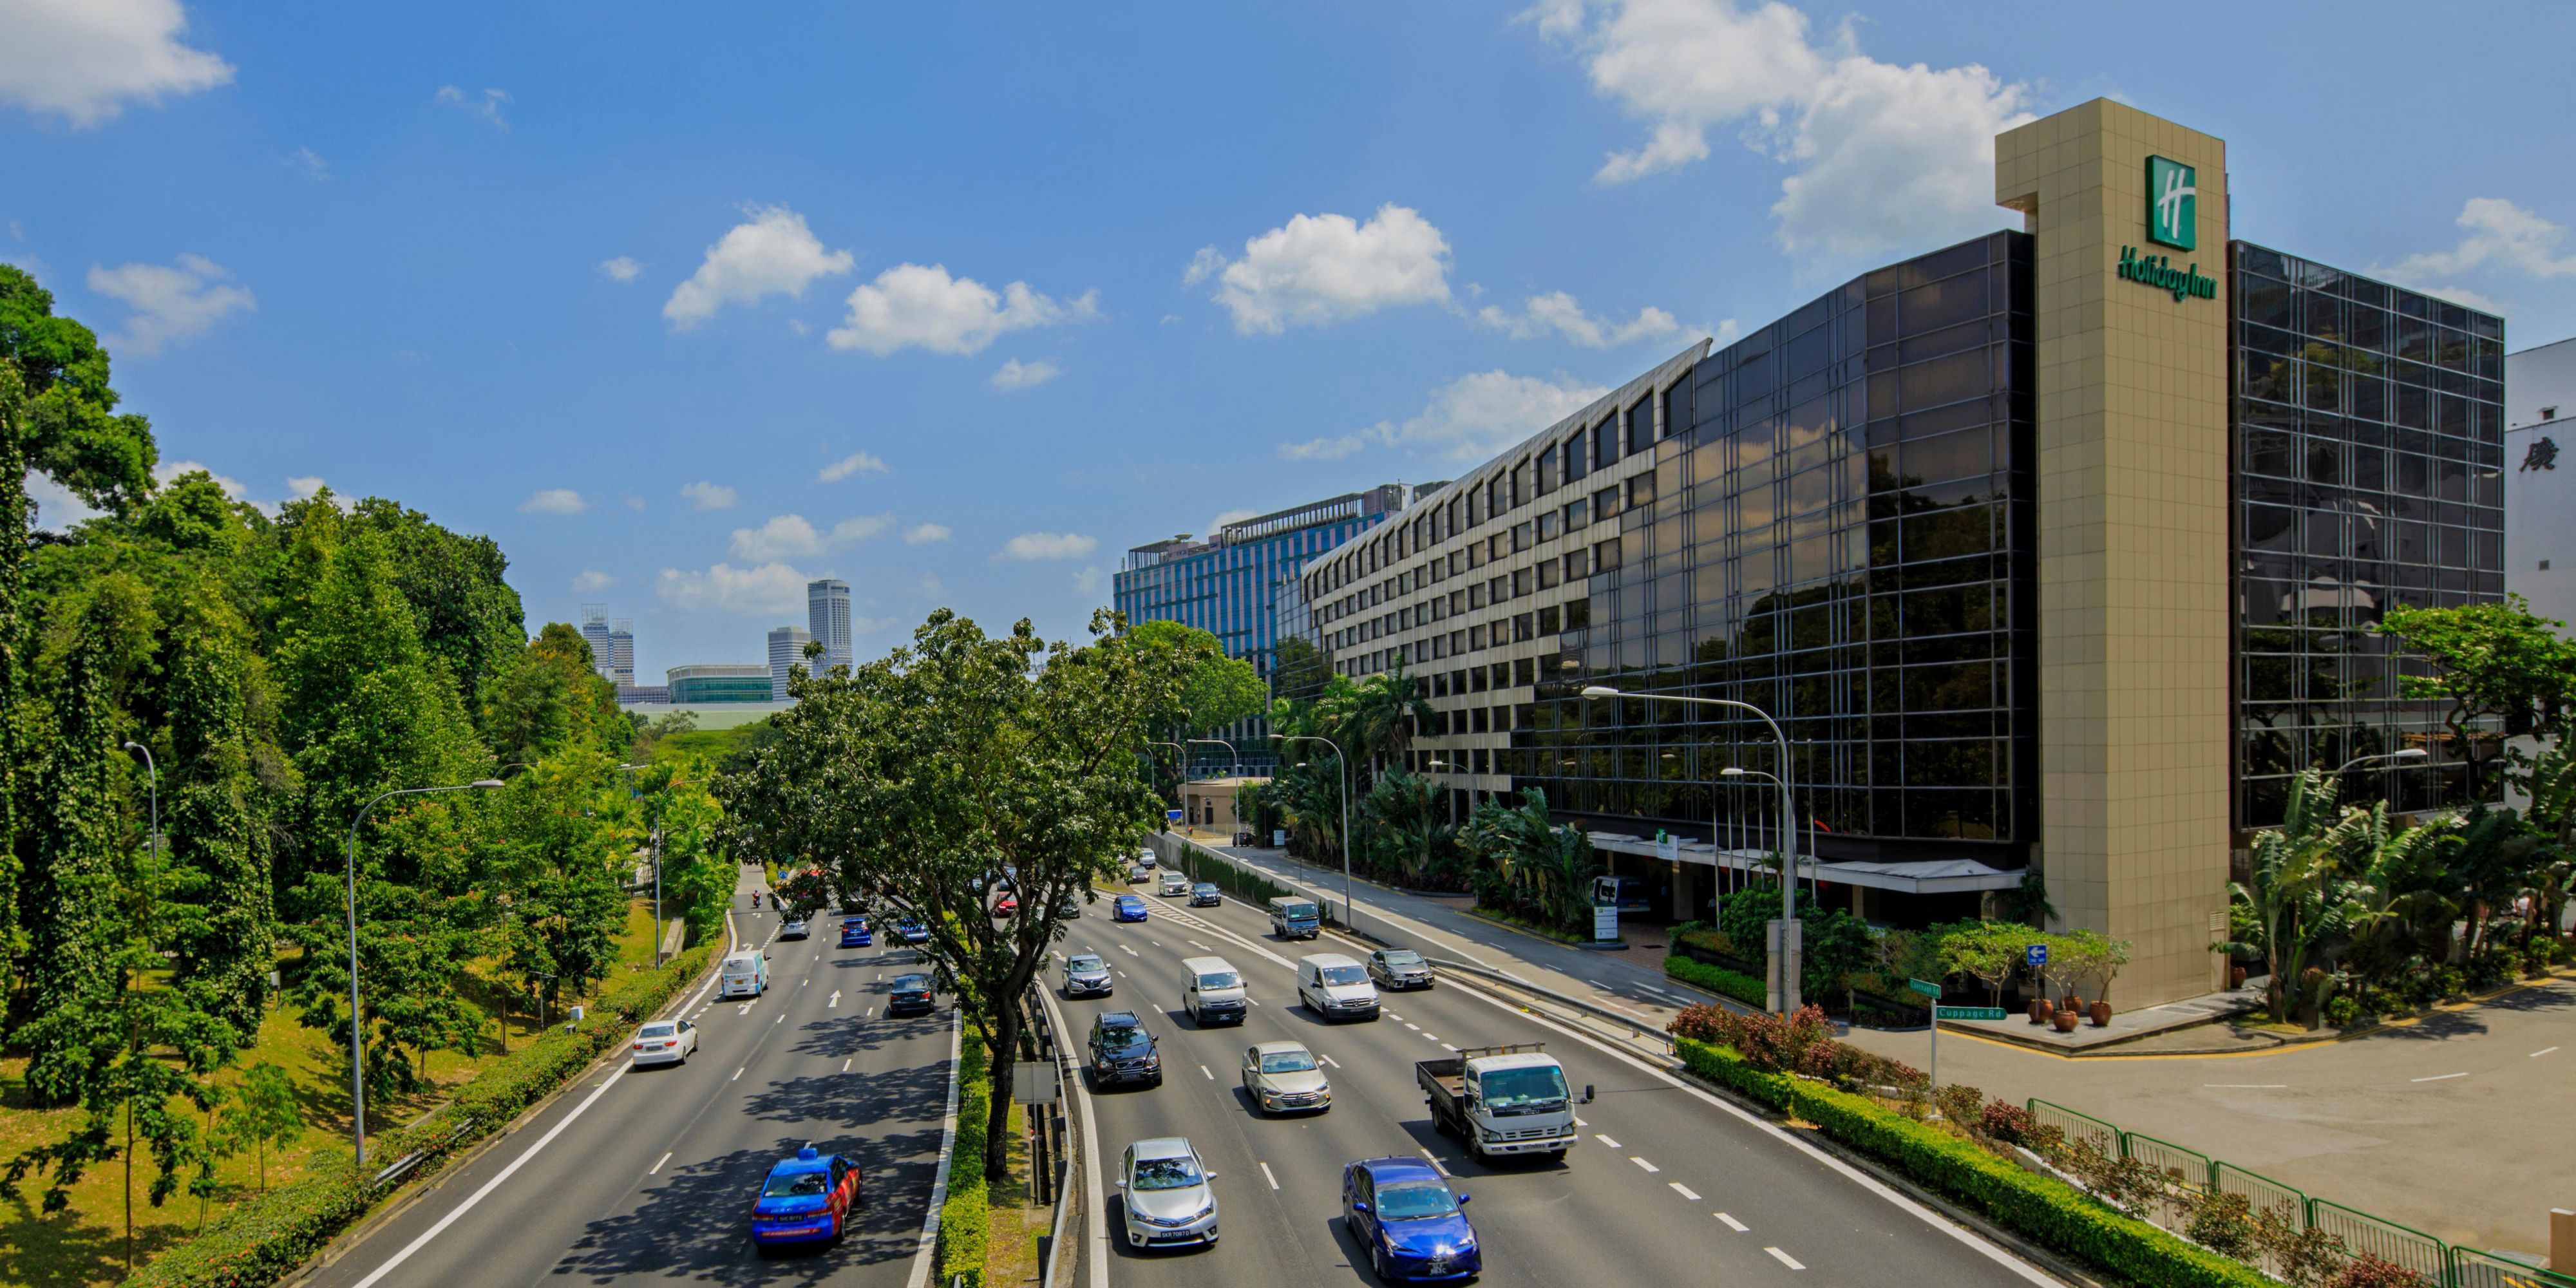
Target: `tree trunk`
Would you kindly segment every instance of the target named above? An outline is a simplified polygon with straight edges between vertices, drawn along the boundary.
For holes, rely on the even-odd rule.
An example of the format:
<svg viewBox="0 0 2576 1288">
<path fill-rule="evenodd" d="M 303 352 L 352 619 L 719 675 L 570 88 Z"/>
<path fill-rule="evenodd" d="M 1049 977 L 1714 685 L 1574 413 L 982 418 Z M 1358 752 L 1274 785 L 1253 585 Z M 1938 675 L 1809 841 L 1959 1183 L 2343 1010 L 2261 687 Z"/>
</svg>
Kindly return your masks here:
<svg viewBox="0 0 2576 1288">
<path fill-rule="evenodd" d="M 1003 1183 L 1008 1177 L 1008 1116 L 1011 1105 L 1012 1067 L 1017 1057 L 1020 1023 L 1016 994 L 999 1000 L 997 1014 L 991 1017 L 991 1054 L 988 1069 L 989 1105 L 984 1164 L 985 1177 L 989 1183 Z"/>
</svg>

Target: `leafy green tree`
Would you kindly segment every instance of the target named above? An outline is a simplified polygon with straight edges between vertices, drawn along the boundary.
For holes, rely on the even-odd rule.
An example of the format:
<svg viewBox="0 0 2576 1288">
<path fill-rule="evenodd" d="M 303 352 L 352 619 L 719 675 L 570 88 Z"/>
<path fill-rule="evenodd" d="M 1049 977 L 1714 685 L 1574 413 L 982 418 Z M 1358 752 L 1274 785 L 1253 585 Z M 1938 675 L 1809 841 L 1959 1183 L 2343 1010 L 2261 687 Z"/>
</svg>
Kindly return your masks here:
<svg viewBox="0 0 2576 1288">
<path fill-rule="evenodd" d="M 2233 939 L 2215 947 L 2222 952 L 2262 954 L 2268 966 L 2267 998 L 2276 1022 L 2288 1023 L 2295 1008 L 2323 1000 L 2301 994 L 2307 969 L 2346 942 L 2369 914 L 2370 891 L 2343 873 L 2342 858 L 2371 828 L 2367 813 L 2352 809 L 2338 818 L 2335 788 L 2320 770 L 2307 770 L 2293 780 L 2281 827 L 2258 833 L 2254 839 L 2251 880 L 2231 884 Z"/>
<path fill-rule="evenodd" d="M 1598 870 L 1589 837 L 1580 827 L 1554 825 L 1542 790 L 1527 787 L 1516 806 L 1493 801 L 1481 803 L 1459 830 L 1458 845 L 1490 874 L 1487 889 L 1505 896 L 1495 901 L 1518 905 L 1517 909 L 1571 931 L 1588 925 L 1589 883 Z"/>
<path fill-rule="evenodd" d="M 840 890 L 866 891 L 919 920 L 932 934 L 931 953 L 970 1007 L 992 1060 L 986 1174 L 1005 1175 L 1010 1068 L 1019 1053 L 1018 999 L 1044 967 L 1065 899 L 1111 877 L 1160 818 L 1160 802 L 1135 767 L 1157 712 L 1169 711 L 1199 662 L 1190 648 L 1147 648 L 1112 632 L 1109 613 L 1094 614 L 1091 643 L 1048 645 L 1023 621 L 996 637 L 942 608 L 916 630 L 911 645 L 837 675 L 791 681 L 799 705 L 772 718 L 780 735 L 717 782 L 734 848 L 794 863 L 832 863 Z M 1020 912 L 997 920 L 983 901 L 987 878 L 1005 867 L 1016 876 Z"/>
<path fill-rule="evenodd" d="M 424 650 L 443 664 L 461 693 L 471 696 L 526 647 L 521 600 L 504 578 L 508 561 L 489 537 L 458 535 L 432 522 L 426 515 L 377 497 L 359 501 L 347 517 L 350 529 L 379 536 L 387 549 L 392 582 L 409 606 Z M 614 709 L 613 686 L 608 705 Z"/>
<path fill-rule="evenodd" d="M 530 762 L 575 747 L 611 754 L 626 752 L 633 740 L 633 724 L 618 706 L 615 686 L 593 670 L 589 645 L 570 624 L 548 623 L 537 638 L 504 663 L 484 688 L 481 727 L 494 754 L 503 762 Z"/>
<path fill-rule="evenodd" d="M 57 1009 L 107 971 L 97 926 L 109 911 L 99 897 L 123 849 L 123 783 L 131 773 L 114 698 L 123 678 L 139 663 L 133 648 L 137 619 L 149 616 L 139 586 L 119 575 L 58 608 L 39 667 L 53 679 L 29 814 L 25 902 L 28 924 L 27 979 L 35 1011 Z M 47 1077 L 47 1052 L 38 1045 L 28 1081 L 41 1099 L 66 1100 L 75 1088 Z"/>
<path fill-rule="evenodd" d="M 1443 792 L 1426 778 L 1398 771 L 1380 777 L 1360 804 L 1360 813 L 1370 826 L 1363 835 L 1369 838 L 1371 860 L 1393 874 L 1401 884 L 1415 884 L 1430 870 L 1435 853 L 1450 830 L 1443 819 Z"/>
<path fill-rule="evenodd" d="M 120 514 L 151 492 L 151 470 L 158 457 L 148 421 L 140 415 L 115 412 L 121 396 L 110 385 L 110 360 L 91 330 L 74 319 L 53 315 L 53 297 L 22 269 L 0 263 L 0 358 L 12 362 L 22 379 L 24 398 L 12 447 L 23 454 L 23 464 L 58 482 L 92 506 Z M 0 487 L 18 491 L 23 470 L 14 470 Z"/>
<path fill-rule="evenodd" d="M 224 1104 L 217 1133 L 227 1147 L 255 1150 L 259 1191 L 265 1192 L 265 1152 L 270 1147 L 285 1149 L 300 1141 L 305 1125 L 292 1077 L 280 1066 L 263 1061 L 246 1068 L 240 1089 Z"/>
<path fill-rule="evenodd" d="M 176 979 L 195 994 L 200 1007 L 220 1017 L 247 1041 L 255 1035 L 262 1017 L 277 936 L 273 889 L 271 830 L 254 764 L 277 753 L 257 733 L 250 710 L 255 670 L 243 626 L 221 600 L 200 593 L 189 598 L 169 631 L 160 695 L 167 722 L 158 748 L 170 782 L 164 801 L 171 859 L 197 876 L 198 910 L 177 942 Z"/>
<path fill-rule="evenodd" d="M 2024 952 L 2033 932 L 2027 927 L 2011 922 L 1967 921 L 1931 929 L 1943 968 L 1950 973 L 1969 975 L 1990 987 L 1990 1005 L 2001 1006 L 2002 989 L 2025 960 Z"/>
<path fill-rule="evenodd" d="M 488 802 L 488 822 L 481 835 L 487 884 L 503 892 L 498 910 L 505 971 L 533 982 L 549 1008 L 560 1008 L 565 994 L 579 994 L 614 966 L 613 932 L 626 910 L 618 870 L 639 837 L 603 816 L 598 808 L 617 787 L 612 764 L 595 750 L 538 762 Z"/>
<path fill-rule="evenodd" d="M 721 846 L 720 833 L 724 820 L 723 810 L 702 781 L 662 782 L 647 788 L 648 798 L 657 805 L 662 851 L 662 878 L 666 916 L 679 916 L 687 922 L 690 942 L 702 942 L 722 932 L 725 914 L 737 884 L 737 864 Z"/>
<path fill-rule="evenodd" d="M 2501 751 L 2501 737 L 2560 731 L 2576 694 L 2576 645 L 2564 637 L 2565 624 L 2535 616 L 2520 595 L 2508 595 L 2505 601 L 2441 608 L 2389 607 L 2374 631 L 2397 639 L 2404 648 L 2424 658 L 2433 673 L 2400 675 L 2399 697 L 2446 703 L 2443 719 L 2468 770 L 2469 799 L 2480 800 L 2485 764 Z"/>
<path fill-rule="evenodd" d="M 1127 633 L 1138 647 L 1181 651 L 1189 660 L 1189 677 L 1167 713 L 1156 724 L 1193 736 L 1260 714 L 1269 703 L 1267 688 L 1250 662 L 1226 656 L 1221 642 L 1212 633 L 1174 621 L 1158 620 L 1136 624 Z"/>
</svg>

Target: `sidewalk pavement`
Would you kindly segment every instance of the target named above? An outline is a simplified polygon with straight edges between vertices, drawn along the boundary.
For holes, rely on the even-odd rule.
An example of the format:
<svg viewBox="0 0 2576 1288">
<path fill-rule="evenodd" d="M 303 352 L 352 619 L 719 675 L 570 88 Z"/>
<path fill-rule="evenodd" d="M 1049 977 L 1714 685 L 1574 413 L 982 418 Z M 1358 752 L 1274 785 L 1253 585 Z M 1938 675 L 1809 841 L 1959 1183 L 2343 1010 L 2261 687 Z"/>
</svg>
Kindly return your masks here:
<svg viewBox="0 0 2576 1288">
<path fill-rule="evenodd" d="M 2252 1170 L 2321 1197 L 2476 1248 L 2546 1249 L 2550 1208 L 2576 1208 L 2576 1116 L 2564 1108 L 2576 1053 L 2576 979 L 2562 977 L 2349 1040 L 2280 1047 L 2244 1038 L 2245 1050 L 2174 1052 L 2222 1044 L 2237 1031 L 2220 1024 L 2151 1035 L 2107 1052 L 2075 1058 L 1942 1029 L 1939 1076 L 2014 1102 L 2039 1097 Z M 1663 976 L 1661 948 L 1610 952 L 1574 948 L 1467 915 L 1470 898 L 1410 894 L 1361 879 L 1349 887 L 1360 912 L 1413 939 L 1414 944 L 1614 1009 L 1660 1029 L 1682 1006 L 1721 1000 Z M 1343 876 L 1266 849 L 1232 847 L 1211 833 L 1199 840 L 1322 899 L 1342 900 Z M 1851 1029 L 1844 1040 L 1922 1068 L 1929 1062 L 1930 1033 Z"/>
</svg>

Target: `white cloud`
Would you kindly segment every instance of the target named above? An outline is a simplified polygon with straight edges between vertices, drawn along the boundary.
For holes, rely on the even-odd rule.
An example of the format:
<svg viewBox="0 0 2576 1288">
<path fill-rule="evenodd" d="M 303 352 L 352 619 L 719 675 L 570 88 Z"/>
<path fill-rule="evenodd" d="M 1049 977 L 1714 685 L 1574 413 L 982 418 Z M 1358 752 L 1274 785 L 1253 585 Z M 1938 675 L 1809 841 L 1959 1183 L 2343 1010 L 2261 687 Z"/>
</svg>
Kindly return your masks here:
<svg viewBox="0 0 2576 1288">
<path fill-rule="evenodd" d="M 925 522 L 906 529 L 902 538 L 906 544 L 916 546 L 935 543 L 947 540 L 954 534 L 949 527 L 937 523 Z"/>
<path fill-rule="evenodd" d="M 216 322 L 232 312 L 256 309 L 256 299 L 247 288 L 229 284 L 230 272 L 201 256 L 182 254 L 174 266 L 129 263 L 112 270 L 94 264 L 86 281 L 91 292 L 118 300 L 133 310 L 120 336 L 111 337 L 111 342 L 141 356 L 157 353 L 165 343 L 187 340 L 208 330 Z"/>
<path fill-rule="evenodd" d="M 1229 310 L 1238 333 L 1278 333 L 1290 325 L 1324 325 L 1396 306 L 1447 303 L 1450 248 L 1441 232 L 1413 209 L 1389 203 L 1364 223 L 1342 214 L 1297 215 L 1281 226 L 1246 241 L 1242 258 L 1230 261 L 1213 247 L 1200 249 L 1184 274 L 1185 286 L 1215 279 L 1214 298 Z"/>
<path fill-rule="evenodd" d="M 572 588 L 578 593 L 591 594 L 603 591 L 620 584 L 620 579 L 607 573 L 595 570 L 584 570 L 571 580 Z"/>
<path fill-rule="evenodd" d="M 1077 594 L 1086 595 L 1096 594 L 1106 582 L 1106 574 L 1100 567 L 1094 566 L 1081 569 L 1073 579 L 1073 588 Z"/>
<path fill-rule="evenodd" d="M 1561 291 L 1529 297 L 1522 311 L 1516 314 L 1488 304 L 1476 314 L 1478 322 L 1521 340 L 1555 335 L 1581 347 L 1600 349 L 1618 347 L 1644 340 L 1667 340 L 1690 334 L 1708 334 L 1707 329 L 1682 327 L 1670 313 L 1651 306 L 1641 308 L 1635 319 L 1625 322 L 1586 313 L 1571 294 Z"/>
<path fill-rule="evenodd" d="M 664 602 L 680 609 L 718 611 L 745 617 L 770 617 L 803 612 L 808 575 L 784 563 L 771 562 L 744 569 L 719 562 L 703 572 L 664 568 L 657 577 L 657 593 Z"/>
<path fill-rule="evenodd" d="M 643 266 L 630 256 L 618 256 L 601 262 L 596 266 L 599 273 L 610 280 L 621 283 L 628 283 L 637 279 L 643 271 Z"/>
<path fill-rule="evenodd" d="M 832 548 L 852 544 L 889 532 L 897 522 L 892 515 L 865 516 L 842 520 L 826 534 L 800 515 L 790 514 L 774 516 L 758 528 L 737 529 L 732 533 L 731 550 L 735 557 L 762 562 L 819 555 Z"/>
<path fill-rule="evenodd" d="M 825 466 L 817 475 L 818 480 L 824 482 L 837 482 L 860 473 L 888 473 L 889 468 L 883 460 L 868 452 L 860 451 Z"/>
<path fill-rule="evenodd" d="M 521 512 L 569 515 L 582 513 L 589 508 L 589 503 L 577 490 L 561 488 L 538 490 L 518 506 Z"/>
<path fill-rule="evenodd" d="M 160 462 L 153 467 L 151 473 L 156 486 L 165 486 L 180 476 L 192 472 L 202 472 L 208 474 L 227 498 L 238 501 L 246 499 L 246 487 L 237 480 L 219 473 L 200 462 L 192 460 Z"/>
<path fill-rule="evenodd" d="M 496 88 L 487 88 L 478 96 L 470 95 L 456 85 L 442 85 L 433 96 L 438 104 L 457 108 L 505 132 L 510 128 L 502 109 L 511 97 L 507 92 Z"/>
<path fill-rule="evenodd" d="M 972 278 L 952 277 L 943 266 L 906 263 L 889 269 L 851 293 L 844 322 L 826 334 L 834 348 L 864 349 L 881 357 L 914 345 L 937 353 L 957 355 L 978 353 L 1000 335 L 1013 331 L 1097 318 L 1097 290 L 1061 303 L 1016 280 L 997 292 Z"/>
<path fill-rule="evenodd" d="M 297 500 L 309 499 L 320 492 L 326 486 L 325 480 L 318 476 L 292 476 L 285 480 L 289 492 Z"/>
<path fill-rule="evenodd" d="M 1229 509 L 1220 513 L 1210 521 L 1207 531 L 1211 536 L 1229 524 L 1258 516 L 1262 512 L 1250 509 Z"/>
<path fill-rule="evenodd" d="M 1078 558 L 1088 556 L 1099 545 L 1095 537 L 1080 534 L 1033 532 L 1018 535 L 1010 539 L 996 557 L 1014 560 L 1044 560 Z"/>
<path fill-rule="evenodd" d="M 748 304 L 775 293 L 798 298 L 816 278 L 846 274 L 854 267 L 854 257 L 848 250 L 828 251 L 809 229 L 803 217 L 783 206 L 747 208 L 748 220 L 729 230 L 718 242 L 708 247 L 699 269 L 673 292 L 661 313 L 678 330 L 704 322 L 726 304 Z"/>
<path fill-rule="evenodd" d="M 1012 390 L 1034 386 L 1052 380 L 1062 373 L 1061 367 L 1052 361 L 1042 360 L 1024 364 L 1016 359 L 1010 359 L 992 375 L 991 382 L 997 389 Z"/>
<path fill-rule="evenodd" d="M 1634 150 L 1609 154 L 1594 178 L 1605 184 L 1625 183 L 1706 158 L 1710 129 L 1734 125 L 1747 143 L 1793 168 L 1773 209 L 1779 243 L 1795 253 L 1842 258 L 1941 243 L 1994 227 L 2006 219 L 1992 204 L 1992 136 L 2031 119 L 2028 88 L 1972 63 L 1944 69 L 1881 62 L 1860 52 L 1849 26 L 1838 29 L 1828 47 L 1811 39 L 1805 14 L 1777 0 L 1747 6 L 1726 0 L 1548 0 L 1524 16 L 1544 33 L 1581 49 L 1594 90 L 1652 125 L 1648 139 Z"/>
<path fill-rule="evenodd" d="M 180 43 L 188 21 L 179 0 L 0 0 L 0 99 L 38 113 L 59 114 L 75 126 L 90 126 L 116 117 L 129 99 L 157 104 L 163 94 L 184 95 L 230 83 L 236 69 L 216 55 Z"/>
<path fill-rule="evenodd" d="M 730 509 L 736 505 L 738 497 L 734 488 L 705 481 L 697 481 L 684 485 L 680 490 L 680 495 L 691 502 L 694 508 L 701 511 L 712 511 Z"/>
<path fill-rule="evenodd" d="M 1466 375 L 1435 391 L 1421 413 L 1402 423 L 1384 422 L 1350 434 L 1279 446 L 1278 456 L 1293 461 L 1340 459 L 1373 446 L 1393 446 L 1456 460 L 1482 460 L 1598 400 L 1608 389 L 1561 377 L 1555 381 L 1494 371 Z"/>
<path fill-rule="evenodd" d="M 922 596 L 935 599 L 946 595 L 947 589 L 942 581 L 935 574 L 925 573 L 917 580 L 916 588 Z"/>
<path fill-rule="evenodd" d="M 2415 254 L 2379 272 L 2393 280 L 2484 311 L 2501 313 L 2504 308 L 2480 292 L 2449 283 L 2451 278 L 2468 273 L 2546 279 L 2576 274 L 2576 254 L 2559 253 L 2568 229 L 2501 198 L 2470 198 L 2455 222 L 2465 233 L 2451 249 Z"/>
<path fill-rule="evenodd" d="M 42 473 L 30 469 L 24 477 L 25 491 L 37 507 L 36 526 L 46 531 L 67 532 L 79 523 L 101 516 L 104 512 L 91 507 L 68 489 Z"/>
<path fill-rule="evenodd" d="M 282 159 L 282 164 L 299 171 L 314 180 L 325 181 L 332 177 L 328 162 L 308 147 L 300 147 Z"/>
</svg>

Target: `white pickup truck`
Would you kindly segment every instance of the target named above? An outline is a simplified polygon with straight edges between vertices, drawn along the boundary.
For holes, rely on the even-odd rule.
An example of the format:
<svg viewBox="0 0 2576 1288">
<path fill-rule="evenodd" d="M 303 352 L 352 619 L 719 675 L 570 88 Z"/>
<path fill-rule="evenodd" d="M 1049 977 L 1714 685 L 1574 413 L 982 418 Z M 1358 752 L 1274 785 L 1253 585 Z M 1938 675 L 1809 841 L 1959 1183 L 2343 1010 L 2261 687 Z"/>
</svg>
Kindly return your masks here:
<svg viewBox="0 0 2576 1288">
<path fill-rule="evenodd" d="M 1531 1154 L 1560 1159 L 1577 1138 L 1572 1098 L 1562 1066 L 1538 1042 L 1464 1049 L 1455 1057 L 1417 1062 L 1417 1077 L 1437 1129 L 1458 1134 L 1478 1158 Z"/>
</svg>

